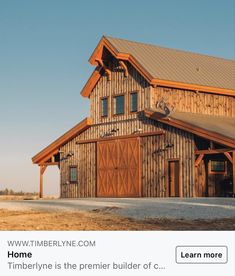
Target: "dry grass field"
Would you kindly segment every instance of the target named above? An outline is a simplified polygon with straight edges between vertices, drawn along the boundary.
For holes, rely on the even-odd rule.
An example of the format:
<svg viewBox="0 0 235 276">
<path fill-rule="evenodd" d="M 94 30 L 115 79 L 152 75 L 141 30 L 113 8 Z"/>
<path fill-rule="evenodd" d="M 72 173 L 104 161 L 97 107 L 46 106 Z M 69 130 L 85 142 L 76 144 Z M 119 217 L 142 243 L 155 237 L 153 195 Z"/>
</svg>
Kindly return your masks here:
<svg viewBox="0 0 235 276">
<path fill-rule="evenodd" d="M 15 200 L 35 200 L 39 199 L 39 196 L 37 195 L 30 195 L 24 194 L 26 195 L 0 195 L 0 200 L 14 201 Z M 49 196 L 45 197 L 45 199 L 54 199 L 57 197 L 53 196 Z"/>
<path fill-rule="evenodd" d="M 98 211 L 82 212 L 78 211 L 74 212 L 54 212 L 20 211 L 15 211 L 0 209 L 0 230 L 235 230 L 235 218 L 228 219 L 206 220 L 185 220 L 163 219 L 154 219 L 138 220 L 125 218 L 111 214 L 108 212 Z"/>
</svg>

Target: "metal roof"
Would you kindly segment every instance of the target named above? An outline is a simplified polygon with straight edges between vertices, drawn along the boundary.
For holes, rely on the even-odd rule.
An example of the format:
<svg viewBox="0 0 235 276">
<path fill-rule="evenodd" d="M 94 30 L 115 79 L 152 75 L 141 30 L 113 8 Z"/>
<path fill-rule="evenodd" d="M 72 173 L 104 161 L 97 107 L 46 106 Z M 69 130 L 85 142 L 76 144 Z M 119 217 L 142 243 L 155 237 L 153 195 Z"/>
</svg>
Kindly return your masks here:
<svg viewBox="0 0 235 276">
<path fill-rule="evenodd" d="M 199 85 L 229 89 L 235 89 L 235 61 L 221 58 L 188 52 L 179 50 L 160 47 L 159 46 L 119 39 L 105 36 L 105 37 L 119 53 L 131 54 L 145 70 L 155 79 L 165 80 L 185 83 Z"/>
<path fill-rule="evenodd" d="M 144 110 L 144 114 L 148 117 L 161 122 L 167 124 L 171 125 L 177 128 L 185 130 L 198 136 L 203 137 L 207 139 L 210 139 L 221 144 L 235 148 L 235 122 L 234 118 L 227 117 L 221 116 L 215 116 L 202 114 L 198 114 L 187 112 L 181 112 L 175 111 L 167 116 L 162 110 L 158 109 L 150 110 Z"/>
<path fill-rule="evenodd" d="M 212 132 L 222 135 L 229 138 L 235 139 L 235 119 L 233 118 L 226 117 L 220 116 L 216 116 L 200 114 L 191 113 L 179 112 L 173 112 L 170 116 L 170 118 L 176 119 L 184 122 L 189 124 L 203 129 Z"/>
</svg>

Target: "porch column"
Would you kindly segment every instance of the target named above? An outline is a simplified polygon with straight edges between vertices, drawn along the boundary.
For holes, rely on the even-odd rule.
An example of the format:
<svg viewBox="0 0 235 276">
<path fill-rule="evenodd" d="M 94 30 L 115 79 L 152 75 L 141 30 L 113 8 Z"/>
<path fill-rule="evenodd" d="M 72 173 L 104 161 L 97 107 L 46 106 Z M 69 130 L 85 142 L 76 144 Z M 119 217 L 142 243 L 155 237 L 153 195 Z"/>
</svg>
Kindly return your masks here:
<svg viewBox="0 0 235 276">
<path fill-rule="evenodd" d="M 43 198 L 43 175 L 47 167 L 46 165 L 40 165 L 40 181 L 39 194 L 39 198 Z"/>
<path fill-rule="evenodd" d="M 233 151 L 232 154 L 233 161 L 232 165 L 233 169 L 232 171 L 233 175 L 233 192 L 235 195 L 235 151 Z"/>
</svg>

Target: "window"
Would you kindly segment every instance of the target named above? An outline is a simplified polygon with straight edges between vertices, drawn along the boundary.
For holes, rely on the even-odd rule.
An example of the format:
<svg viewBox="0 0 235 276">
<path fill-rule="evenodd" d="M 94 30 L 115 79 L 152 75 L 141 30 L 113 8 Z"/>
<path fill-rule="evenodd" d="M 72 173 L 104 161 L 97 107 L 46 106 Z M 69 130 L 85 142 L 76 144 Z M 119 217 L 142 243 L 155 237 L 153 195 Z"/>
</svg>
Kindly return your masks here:
<svg viewBox="0 0 235 276">
<path fill-rule="evenodd" d="M 102 99 L 101 100 L 101 116 L 103 117 L 107 117 L 108 115 L 108 98 L 104 98 Z"/>
<path fill-rule="evenodd" d="M 226 172 L 226 162 L 222 160 L 211 160 L 210 163 L 210 173 L 215 174 L 225 174 Z"/>
<path fill-rule="evenodd" d="M 115 96 L 114 99 L 114 115 L 119 115 L 124 114 L 124 95 L 118 95 L 120 96 Z"/>
<path fill-rule="evenodd" d="M 133 92 L 131 93 L 130 94 L 130 112 L 137 112 L 138 110 L 138 96 L 137 92 Z"/>
<path fill-rule="evenodd" d="M 77 168 L 77 166 L 70 166 L 69 169 L 69 175 L 70 183 L 77 183 L 78 179 Z"/>
</svg>

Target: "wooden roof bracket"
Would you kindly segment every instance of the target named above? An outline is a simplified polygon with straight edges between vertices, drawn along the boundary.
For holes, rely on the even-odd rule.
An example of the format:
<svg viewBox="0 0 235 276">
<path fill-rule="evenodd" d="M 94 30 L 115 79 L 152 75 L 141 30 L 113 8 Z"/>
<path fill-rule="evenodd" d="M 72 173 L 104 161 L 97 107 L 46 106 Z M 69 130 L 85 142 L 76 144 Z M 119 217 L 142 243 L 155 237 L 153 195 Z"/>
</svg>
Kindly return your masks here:
<svg viewBox="0 0 235 276">
<path fill-rule="evenodd" d="M 231 163 L 232 165 L 233 163 L 233 158 L 230 154 L 229 152 L 224 152 L 224 154 Z"/>
<path fill-rule="evenodd" d="M 103 60 L 99 59 L 96 59 L 96 61 L 99 65 L 101 67 L 104 69 L 106 74 L 107 74 L 108 80 L 109 81 L 111 81 L 112 77 L 111 72 L 111 70 L 107 68 L 108 67 L 104 64 Z"/>
<path fill-rule="evenodd" d="M 119 63 L 122 68 L 123 68 L 124 72 L 124 76 L 127 77 L 128 77 L 129 74 L 127 66 L 124 61 L 120 60 L 119 59 Z"/>
<path fill-rule="evenodd" d="M 157 83 L 155 83 L 151 82 L 151 87 L 155 88 L 153 89 L 157 88 Z"/>
<path fill-rule="evenodd" d="M 204 154 L 199 154 L 199 155 L 195 161 L 195 166 L 198 167 L 204 156 Z"/>
</svg>

